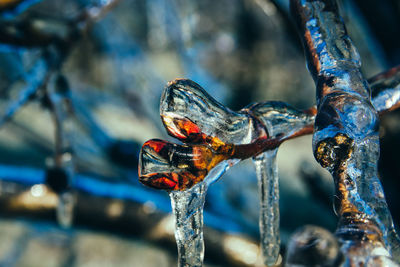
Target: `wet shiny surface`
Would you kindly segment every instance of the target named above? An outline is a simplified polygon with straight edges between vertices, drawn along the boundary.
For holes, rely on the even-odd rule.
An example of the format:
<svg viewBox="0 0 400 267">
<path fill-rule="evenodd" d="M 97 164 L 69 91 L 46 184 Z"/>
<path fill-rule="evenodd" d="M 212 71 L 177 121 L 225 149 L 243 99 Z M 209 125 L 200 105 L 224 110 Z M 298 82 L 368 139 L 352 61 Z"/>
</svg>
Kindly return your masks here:
<svg viewBox="0 0 400 267">
<path fill-rule="evenodd" d="M 273 101 L 254 104 L 237 112 L 232 111 L 214 100 L 201 86 L 190 80 L 177 79 L 168 83 L 161 98 L 160 111 L 162 121 L 169 135 L 183 141 L 186 145 L 179 145 L 160 140 L 149 140 L 143 146 L 140 154 L 139 173 L 139 181 L 152 188 L 169 190 L 175 218 L 175 234 L 178 246 L 180 266 L 192 265 L 201 267 L 204 247 L 202 239 L 202 213 L 207 186 L 218 179 L 232 165 L 243 159 L 254 157 L 258 179 L 261 209 L 260 218 L 261 245 L 265 264 L 272 266 L 277 262 L 280 251 L 279 220 L 279 187 L 276 159 L 276 153 L 279 146 L 283 141 L 312 132 L 312 125 L 316 112 L 314 107 L 302 112 L 282 102 Z M 196 192 L 201 187 L 203 188 L 202 193 Z"/>
<path fill-rule="evenodd" d="M 140 158 L 139 174 L 141 183 L 157 188 L 171 190 L 184 190 L 204 180 L 209 171 L 222 161 L 230 159 L 246 159 L 257 155 L 266 150 L 276 149 L 283 141 L 298 136 L 311 133 L 314 120 L 314 108 L 304 111 L 298 110 L 285 103 L 274 101 L 255 104 L 236 112 L 230 110 L 219 103 L 206 93 L 204 89 L 194 82 L 186 79 L 178 79 L 169 83 L 165 90 L 161 99 L 160 111 L 163 124 L 170 135 L 186 143 L 182 146 L 159 140 L 150 140 L 143 145 Z"/>
<path fill-rule="evenodd" d="M 181 205 L 188 205 L 197 194 L 184 193 L 198 184 L 202 184 L 204 180 L 215 181 L 224 173 L 229 165 L 239 161 L 233 161 L 227 165 L 225 161 L 235 159 L 240 160 L 258 156 L 267 159 L 261 161 L 255 160 L 260 189 L 261 213 L 260 227 L 265 263 L 271 265 L 275 263 L 279 254 L 279 196 L 276 164 L 265 164 L 273 159 L 266 154 L 277 149 L 281 143 L 286 140 L 313 132 L 314 119 L 317 126 L 317 136 L 328 133 L 328 139 L 323 139 L 317 144 L 316 157 L 323 167 L 346 171 L 341 162 L 351 157 L 354 149 L 354 139 L 348 137 L 348 133 L 354 138 L 362 138 L 365 134 L 370 135 L 377 130 L 377 119 L 371 104 L 354 94 L 348 95 L 349 88 L 343 91 L 327 88 L 336 86 L 342 88 L 363 79 L 359 74 L 348 66 L 352 73 L 356 75 L 357 79 L 349 79 L 344 72 L 335 78 L 335 71 L 323 71 L 334 77 L 328 84 L 323 84 L 321 97 L 326 95 L 316 118 L 317 110 L 313 107 L 307 110 L 300 111 L 283 102 L 273 101 L 253 104 L 237 112 L 232 111 L 214 100 L 201 86 L 190 80 L 179 79 L 169 82 L 161 98 L 160 111 L 162 121 L 169 135 L 185 143 L 183 146 L 160 140 L 150 140 L 143 145 L 140 156 L 139 173 L 139 180 L 144 184 L 151 187 L 171 191 L 171 196 L 178 196 L 172 191 L 182 191 L 182 196 L 172 201 Z M 351 179 L 344 178 L 344 180 L 338 179 L 339 197 L 341 203 L 338 208 L 342 214 L 349 214 L 355 224 L 354 219 L 360 212 L 348 192 L 349 188 L 341 185 L 351 183 Z M 376 228 L 369 218 L 358 229 Z M 207 175 L 220 163 L 226 166 L 215 174 Z M 341 119 L 353 117 L 353 121 L 344 126 L 341 125 Z M 368 235 L 369 240 L 380 242 L 378 230 L 374 236 Z M 190 245 L 177 238 L 178 248 Z M 193 253 L 198 262 L 200 249 Z M 182 208 L 174 211 L 175 216 L 182 213 Z M 180 258 L 187 258 L 186 252 L 182 252 Z M 196 206 L 197 211 L 202 213 L 202 207 Z M 177 232 L 187 233 L 187 230 L 182 229 Z M 182 216 L 186 220 L 195 218 Z M 347 78 L 341 83 L 341 76 Z M 354 232 L 348 228 L 350 235 Z M 336 132 L 335 127 L 342 130 Z M 349 207 L 351 212 L 345 212 Z"/>
<path fill-rule="evenodd" d="M 315 130 L 313 142 L 314 154 L 321 165 L 329 170 L 334 178 L 338 200 L 336 209 L 339 214 L 339 223 L 336 234 L 341 243 L 341 250 L 345 257 L 345 265 L 365 264 L 371 255 L 381 255 L 380 248 L 384 252 L 385 248 L 392 253 L 394 258 L 398 258 L 398 238 L 394 230 L 392 219 L 386 203 L 381 185 L 377 176 L 377 164 L 379 156 L 378 126 L 379 122 L 376 111 L 370 102 L 370 89 L 360 70 L 361 63 L 357 50 L 347 35 L 345 27 L 338 13 L 336 1 L 299 1 L 295 0 L 291 2 L 308 59 L 308 66 L 317 86 L 317 104 L 318 111 L 315 122 Z M 381 110 L 381 105 L 376 100 L 377 110 Z"/>
</svg>

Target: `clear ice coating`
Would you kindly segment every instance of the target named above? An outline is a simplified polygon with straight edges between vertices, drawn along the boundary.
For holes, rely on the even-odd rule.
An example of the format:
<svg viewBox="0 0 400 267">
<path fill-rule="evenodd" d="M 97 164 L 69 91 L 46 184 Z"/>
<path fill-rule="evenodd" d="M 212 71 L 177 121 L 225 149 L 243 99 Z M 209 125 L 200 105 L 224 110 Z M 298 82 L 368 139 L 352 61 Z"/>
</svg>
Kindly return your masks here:
<svg viewBox="0 0 400 267">
<path fill-rule="evenodd" d="M 278 258 L 280 250 L 279 219 L 279 186 L 278 171 L 276 159 L 279 143 L 275 148 L 264 152 L 253 158 L 256 168 L 256 172 L 258 179 L 260 202 L 260 232 L 261 248 L 263 255 L 264 263 L 268 266 L 274 265 Z M 304 133 L 312 131 L 315 110 L 312 108 L 303 112 L 299 111 L 284 103 L 272 101 L 253 105 L 249 109 L 252 115 L 259 119 L 264 126 L 270 139 L 276 139 L 285 140 Z"/>
<path fill-rule="evenodd" d="M 388 112 L 395 109 L 399 107 L 400 103 L 400 66 L 397 66 L 368 80 L 371 88 L 371 101 L 373 105 L 377 112 L 381 113 Z"/>
<path fill-rule="evenodd" d="M 207 187 L 206 183 L 201 183 L 185 191 L 171 191 L 169 194 L 171 200 L 172 210 L 174 215 L 175 225 L 175 236 L 178 249 L 178 267 L 186 267 L 190 266 L 197 267 L 203 266 L 204 251 L 203 228 L 203 209 Z"/>
<path fill-rule="evenodd" d="M 207 187 L 213 182 L 220 178 L 228 168 L 238 162 L 238 160 L 221 160 L 226 156 L 220 155 L 212 156 L 210 148 L 203 145 L 191 146 L 173 144 L 162 140 L 153 140 L 146 141 L 141 152 L 139 167 L 139 174 L 142 183 L 160 189 L 165 189 L 169 191 L 170 198 L 175 221 L 175 236 L 178 248 L 178 262 L 179 266 L 202 266 L 204 255 L 203 226 L 203 209 Z M 147 171 L 151 175 L 143 175 L 143 170 Z"/>
<path fill-rule="evenodd" d="M 253 104 L 237 112 L 231 110 L 214 100 L 201 86 L 188 79 L 176 79 L 168 84 L 161 97 L 160 112 L 163 123 L 169 135 L 182 141 L 183 145 L 155 139 L 147 141 L 143 146 L 139 158 L 139 180 L 144 184 L 154 188 L 168 190 L 175 198 L 174 207 L 178 207 L 177 202 L 182 201 L 182 210 L 190 199 L 180 192 L 190 191 L 198 186 L 209 185 L 221 177 L 229 167 L 244 159 L 253 157 L 259 179 L 261 204 L 260 221 L 261 244 L 265 263 L 270 266 L 275 263 L 279 253 L 279 191 L 275 158 L 278 147 L 285 140 L 313 133 L 315 117 L 317 111 L 315 107 L 302 111 L 296 109 L 285 103 L 274 101 Z M 347 130 L 356 136 L 361 129 L 369 126 L 377 120 L 375 114 L 369 110 L 370 106 L 363 106 L 365 101 L 355 98 L 340 103 L 339 116 L 352 116 L 363 123 L 348 125 Z M 394 77 L 393 71 L 373 78 L 378 92 L 385 92 L 385 84 Z M 330 154 L 338 153 L 343 157 L 343 152 L 353 144 L 352 140 L 347 140 L 343 134 L 332 137 L 338 143 L 334 147 L 344 148 Z M 202 260 L 203 250 L 191 251 L 180 249 L 183 260 L 190 257 Z M 319 127 L 329 120 L 330 110 L 321 109 Z M 178 237 L 185 236 L 181 232 L 177 237 L 178 247 L 186 246 Z M 201 247 L 202 241 L 196 240 L 190 247 L 197 248 Z M 398 103 L 392 100 L 392 106 L 386 106 L 382 111 L 391 108 Z M 328 164 L 330 159 L 321 157 L 320 161 Z M 332 102 L 341 97 L 340 94 L 328 100 Z M 178 226 L 176 231 L 185 231 L 185 229 Z M 196 218 L 184 217 L 188 220 Z M 178 201 L 176 196 L 182 196 Z M 360 104 L 359 108 L 353 107 Z"/>
<path fill-rule="evenodd" d="M 263 254 L 264 263 L 268 266 L 275 265 L 279 255 L 280 250 L 279 215 L 279 185 L 277 164 L 276 161 L 277 149 L 267 151 L 253 158 L 255 164 L 259 190 L 260 204 L 260 215 L 259 220 L 260 230 L 261 250 Z"/>
<path fill-rule="evenodd" d="M 254 157 L 257 172 L 260 179 L 260 197 L 262 202 L 260 216 L 260 230 L 262 242 L 263 253 L 267 266 L 275 263 L 278 257 L 280 249 L 279 226 L 279 195 L 276 159 L 276 153 L 279 146 L 283 141 L 312 132 L 316 110 L 313 108 L 303 111 L 298 110 L 284 103 L 274 101 L 255 104 L 236 112 L 228 109 L 216 101 L 197 84 L 190 80 L 178 79 L 169 83 L 161 97 L 160 112 L 163 123 L 168 133 L 185 143 L 180 145 L 157 139 L 149 140 L 143 145 L 139 158 L 139 179 L 144 184 L 155 188 L 169 190 L 173 203 L 176 220 L 176 235 L 180 256 L 180 261 L 187 262 L 187 257 L 196 262 L 203 258 L 202 246 L 197 239 L 193 244 L 190 238 L 187 244 L 179 238 L 183 236 L 202 236 L 189 227 L 183 228 L 180 225 L 181 218 L 197 221 L 196 213 L 186 214 L 189 198 L 197 196 L 187 193 L 201 186 L 209 185 L 220 177 L 229 167 L 246 158 Z M 187 247 L 198 248 L 198 251 L 188 250 Z"/>
<path fill-rule="evenodd" d="M 257 131 L 255 123 L 248 114 L 241 112 L 235 112 L 219 103 L 214 99 L 198 84 L 188 79 L 178 79 L 169 82 L 162 95 L 160 105 L 160 112 L 161 118 L 167 131 L 170 135 L 183 141 L 188 143 L 211 142 L 205 139 L 211 137 L 217 138 L 224 143 L 237 144 L 247 144 L 257 137 Z"/>
<path fill-rule="evenodd" d="M 357 50 L 347 35 L 345 27 L 338 13 L 337 5 L 334 0 L 316 1 L 291 0 L 291 6 L 302 37 L 307 56 L 308 66 L 317 86 L 317 95 L 318 113 L 315 119 L 315 130 L 313 138 L 313 149 L 316 160 L 331 172 L 335 182 L 337 201 L 336 205 L 339 217 L 339 222 L 336 235 L 341 244 L 341 250 L 345 258 L 344 265 L 348 266 L 368 264 L 368 259 L 393 256 L 395 260 L 399 261 L 399 240 L 393 226 L 392 218 L 387 206 L 381 184 L 377 176 L 377 164 L 379 157 L 379 140 L 378 136 L 379 120 L 376 111 L 370 101 L 370 89 L 360 70 L 361 63 Z M 387 105 L 381 109 L 379 101 L 375 101 L 376 106 L 379 111 L 387 109 Z"/>
</svg>

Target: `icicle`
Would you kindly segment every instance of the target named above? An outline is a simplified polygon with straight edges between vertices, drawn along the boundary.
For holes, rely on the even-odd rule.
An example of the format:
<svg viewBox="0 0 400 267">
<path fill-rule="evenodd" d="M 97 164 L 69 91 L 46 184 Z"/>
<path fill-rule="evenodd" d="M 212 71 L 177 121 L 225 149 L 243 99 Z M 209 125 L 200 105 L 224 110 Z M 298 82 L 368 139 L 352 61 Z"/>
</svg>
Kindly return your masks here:
<svg viewBox="0 0 400 267">
<path fill-rule="evenodd" d="M 73 217 L 75 204 L 75 196 L 73 192 L 71 191 L 67 191 L 60 194 L 58 200 L 58 204 L 56 210 L 56 214 L 57 220 L 61 227 L 67 228 L 71 227 L 73 221 Z"/>
<path fill-rule="evenodd" d="M 186 191 L 173 191 L 169 193 L 170 198 L 175 221 L 175 236 L 178 249 L 178 266 L 182 267 L 191 266 L 195 267 L 199 266 L 203 266 L 204 251 L 203 228 L 203 209 L 207 187 L 206 183 L 201 183 Z"/>
<path fill-rule="evenodd" d="M 184 267 L 188 266 L 192 267 L 203 266 L 204 251 L 203 228 L 203 211 L 206 193 L 209 185 L 216 181 L 232 166 L 239 162 L 239 160 L 226 160 L 219 164 L 209 172 L 204 181 L 185 191 L 171 191 L 169 194 L 171 200 L 171 204 L 175 222 L 175 236 L 178 249 L 178 267 Z"/>
<path fill-rule="evenodd" d="M 278 173 L 276 161 L 277 149 L 267 151 L 253 158 L 255 164 L 258 181 L 260 201 L 260 216 L 259 220 L 260 232 L 261 248 L 264 262 L 267 266 L 271 266 L 275 264 L 278 258 L 280 250 L 279 221 L 279 186 Z"/>
<path fill-rule="evenodd" d="M 143 146 L 139 158 L 139 179 L 144 184 L 156 188 L 169 190 L 172 205 L 172 209 L 175 217 L 175 235 L 178 248 L 179 258 L 179 266 L 202 266 L 204 254 L 203 231 L 203 209 L 207 187 L 221 177 L 229 167 L 240 161 L 237 159 L 228 159 L 226 154 L 217 154 L 210 148 L 204 145 L 178 145 L 166 141 L 153 139 L 148 141 Z"/>
<path fill-rule="evenodd" d="M 260 233 L 261 247 L 265 265 L 272 266 L 277 262 L 280 250 L 279 221 L 279 184 L 276 160 L 277 151 L 280 143 L 295 136 L 312 130 L 311 126 L 314 120 L 314 109 L 310 109 L 305 111 L 299 111 L 284 103 L 271 101 L 263 103 L 255 104 L 249 108 L 250 115 L 257 117 L 265 128 L 268 135 L 268 140 L 277 140 L 264 147 L 270 149 L 253 158 L 256 168 L 260 198 Z"/>
</svg>

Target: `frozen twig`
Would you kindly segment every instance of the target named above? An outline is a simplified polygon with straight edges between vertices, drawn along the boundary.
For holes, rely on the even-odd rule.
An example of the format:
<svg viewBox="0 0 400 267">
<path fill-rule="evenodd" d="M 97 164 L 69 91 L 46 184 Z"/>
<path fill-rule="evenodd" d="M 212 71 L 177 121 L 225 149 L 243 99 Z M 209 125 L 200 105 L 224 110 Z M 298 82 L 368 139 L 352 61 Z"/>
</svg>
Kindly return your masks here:
<svg viewBox="0 0 400 267">
<path fill-rule="evenodd" d="M 315 108 L 303 111 L 298 110 L 284 103 L 274 101 L 256 104 L 237 112 L 231 110 L 218 103 L 197 84 L 189 80 L 179 79 L 170 83 L 164 92 L 161 103 L 161 117 L 168 133 L 189 145 L 178 145 L 159 140 L 149 141 L 144 144 L 143 149 L 151 148 L 153 157 L 167 158 L 167 150 L 170 154 L 169 161 L 170 167 L 166 168 L 167 173 L 171 172 L 178 173 L 183 170 L 191 173 L 197 177 L 192 184 L 183 188 L 179 186 L 169 189 L 174 190 L 184 190 L 203 180 L 209 171 L 219 163 L 225 160 L 244 159 L 256 156 L 265 151 L 276 149 L 283 141 L 311 132 L 315 113 Z M 160 172 L 156 172 L 158 166 L 153 166 L 152 171 L 143 161 L 140 180 L 151 185 L 152 178 L 160 179 Z M 194 161 L 194 163 L 177 165 L 175 169 L 171 167 L 174 160 L 178 162 Z M 200 174 L 197 169 L 203 170 Z M 199 168 L 190 169 L 194 166 Z M 149 155 L 146 152 L 143 156 Z"/>
<path fill-rule="evenodd" d="M 260 218 L 261 237 L 265 263 L 269 265 L 275 263 L 279 252 L 279 226 L 278 185 L 276 165 L 270 153 L 275 153 L 280 144 L 286 140 L 312 133 L 314 129 L 314 123 L 316 111 L 315 107 L 302 111 L 298 110 L 284 103 L 273 101 L 255 104 L 236 112 L 225 107 L 216 101 L 197 84 L 189 80 L 178 79 L 169 83 L 162 96 L 160 108 L 161 117 L 165 127 L 170 135 L 184 142 L 186 145 L 179 145 L 160 140 L 150 140 L 144 144 L 140 155 L 139 172 L 139 178 L 142 183 L 155 188 L 171 191 L 187 191 L 206 180 L 206 184 L 219 178 L 228 167 L 246 158 L 255 157 L 256 169 L 260 182 L 262 206 Z M 394 71 L 378 76 L 376 84 L 384 85 L 386 80 L 393 79 Z M 214 171 L 219 175 L 208 175 Z M 388 104 L 383 110 L 391 108 Z"/>
<path fill-rule="evenodd" d="M 263 252 L 266 264 L 271 265 L 275 263 L 278 257 L 280 249 L 279 226 L 279 204 L 277 168 L 275 158 L 278 147 L 283 141 L 313 130 L 310 126 L 314 120 L 315 109 L 301 111 L 281 102 L 268 102 L 256 104 L 237 112 L 232 111 L 217 102 L 210 96 L 197 84 L 189 80 L 180 79 L 171 82 L 165 90 L 162 97 L 160 111 L 163 122 L 169 134 L 190 145 L 179 145 L 160 140 L 150 140 L 144 144 L 140 155 L 139 172 L 139 178 L 142 183 L 157 188 L 172 191 L 186 191 L 203 184 L 207 184 L 219 178 L 226 170 L 230 166 L 242 159 L 254 157 L 257 173 L 259 178 L 261 203 L 260 228 Z"/>
<path fill-rule="evenodd" d="M 317 99 L 318 113 L 315 120 L 315 129 L 313 143 L 314 155 L 318 162 L 330 171 L 335 182 L 339 222 L 336 234 L 341 244 L 341 250 L 345 257 L 346 264 L 353 265 L 366 265 L 382 261 L 386 258 L 392 256 L 398 259 L 399 253 L 399 243 L 377 174 L 377 163 L 379 156 L 379 145 L 378 130 L 379 122 L 378 115 L 370 101 L 370 89 L 360 70 L 361 62 L 357 51 L 346 32 L 345 27 L 338 13 L 336 2 L 332 0 L 320 1 L 304 1 L 292 0 L 291 5 L 293 13 L 296 18 L 307 56 L 308 67 L 317 86 Z"/>
<path fill-rule="evenodd" d="M 369 79 L 368 81 L 371 87 L 371 101 L 373 105 L 377 111 L 380 115 L 391 111 L 397 109 L 400 105 L 400 65 L 387 71 L 377 75 Z"/>
</svg>

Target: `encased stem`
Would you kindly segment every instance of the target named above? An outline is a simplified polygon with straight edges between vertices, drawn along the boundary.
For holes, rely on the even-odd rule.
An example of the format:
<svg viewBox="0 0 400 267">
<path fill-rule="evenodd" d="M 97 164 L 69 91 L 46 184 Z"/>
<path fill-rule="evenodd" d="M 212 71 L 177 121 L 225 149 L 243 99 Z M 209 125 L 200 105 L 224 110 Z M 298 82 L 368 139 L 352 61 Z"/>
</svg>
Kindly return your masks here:
<svg viewBox="0 0 400 267">
<path fill-rule="evenodd" d="M 367 82 L 360 70 L 361 62 L 356 48 L 347 34 L 345 26 L 339 14 L 336 0 L 292 0 L 291 4 L 304 45 L 307 58 L 308 67 L 317 87 L 317 99 L 318 113 L 315 119 L 313 142 L 314 156 L 321 166 L 329 170 L 335 182 L 339 220 L 336 235 L 339 239 L 346 266 L 376 266 L 377 261 L 382 261 L 391 255 L 397 258 L 399 240 L 394 230 L 392 220 L 377 173 L 377 165 L 379 158 L 379 120 L 377 110 L 381 113 L 397 106 L 398 98 L 395 91 L 383 95 L 384 101 L 371 101 L 371 91 Z M 398 80 L 395 76 L 396 70 L 387 74 L 395 80 L 389 87 L 393 87 Z M 379 88 L 375 84 L 375 89 L 379 97 Z M 378 77 L 378 83 L 384 82 Z M 387 77 L 381 76 L 386 81 Z M 372 105 L 376 104 L 376 110 Z M 377 266 L 388 266 L 381 264 Z"/>
</svg>

